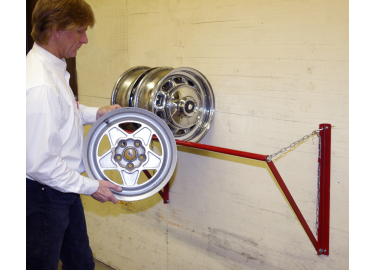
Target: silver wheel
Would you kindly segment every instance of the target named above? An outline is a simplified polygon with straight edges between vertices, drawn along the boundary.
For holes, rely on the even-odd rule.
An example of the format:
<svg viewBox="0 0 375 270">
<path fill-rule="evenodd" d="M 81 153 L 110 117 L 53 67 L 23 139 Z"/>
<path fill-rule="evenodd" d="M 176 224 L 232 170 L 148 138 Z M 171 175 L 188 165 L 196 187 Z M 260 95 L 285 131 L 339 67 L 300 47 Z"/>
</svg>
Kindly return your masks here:
<svg viewBox="0 0 375 270">
<path fill-rule="evenodd" d="M 188 141 L 197 142 L 201 140 L 209 130 L 213 117 L 215 109 L 214 96 L 212 89 L 207 79 L 197 70 L 190 68 L 180 68 L 174 69 L 167 67 L 152 68 L 144 67 L 136 67 L 127 71 L 120 77 L 115 86 L 112 95 L 111 104 L 119 104 L 123 106 L 142 108 L 152 112 L 161 118 L 169 127 L 176 139 Z"/>
<path fill-rule="evenodd" d="M 127 201 L 132 201 L 144 199 L 153 195 L 162 189 L 172 176 L 177 162 L 177 147 L 173 136 L 169 128 L 162 120 L 152 113 L 140 108 L 121 108 L 108 113 L 103 116 L 92 126 L 87 135 L 84 144 L 84 163 L 86 171 L 89 177 L 99 180 L 107 180 L 119 185 L 124 189 L 120 192 L 112 191 L 117 199 Z M 141 174 L 143 170 L 151 170 L 155 172 L 153 176 L 149 179 L 140 181 Z M 152 149 L 151 144 L 153 136 L 156 136 L 159 142 L 159 151 Z M 137 127 L 135 131 L 123 130 L 130 124 Z M 120 180 L 115 180 L 110 176 L 117 175 Z M 103 151 L 102 146 L 108 144 L 107 149 Z"/>
</svg>

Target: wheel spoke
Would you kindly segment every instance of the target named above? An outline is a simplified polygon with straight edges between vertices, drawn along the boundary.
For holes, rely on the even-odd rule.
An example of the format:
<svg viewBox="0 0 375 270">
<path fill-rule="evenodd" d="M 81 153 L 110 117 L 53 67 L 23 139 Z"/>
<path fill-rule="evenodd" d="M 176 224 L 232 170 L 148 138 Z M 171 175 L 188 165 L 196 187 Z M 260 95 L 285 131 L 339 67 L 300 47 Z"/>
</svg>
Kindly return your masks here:
<svg viewBox="0 0 375 270">
<path fill-rule="evenodd" d="M 140 129 L 136 131 L 136 132 L 133 136 L 134 138 L 138 138 L 142 139 L 146 147 L 147 146 L 148 146 L 152 138 L 152 133 L 151 129 L 147 127 L 144 127 Z"/>
<path fill-rule="evenodd" d="M 135 171 L 130 173 L 131 172 L 124 171 L 126 170 L 121 170 L 121 176 L 124 184 L 128 186 L 133 186 L 138 182 L 140 171 L 138 170 Z"/>
<path fill-rule="evenodd" d="M 160 91 L 156 94 L 155 109 L 157 111 L 164 111 L 165 102 L 166 98 L 166 94 L 162 91 Z"/>
<path fill-rule="evenodd" d="M 162 161 L 162 157 L 160 157 L 157 155 L 152 151 L 148 151 L 147 156 L 148 156 L 147 163 L 142 166 L 146 169 L 155 169 L 159 168 L 160 165 Z"/>
<path fill-rule="evenodd" d="M 180 130 L 179 129 L 171 125 L 169 125 L 169 127 L 173 135 L 178 134 L 176 133 Z"/>
<path fill-rule="evenodd" d="M 113 163 L 112 158 L 112 151 L 110 150 L 102 156 L 99 160 L 99 163 L 102 169 L 109 168 L 115 168 L 117 167 L 116 164 Z"/>
<path fill-rule="evenodd" d="M 126 133 L 122 130 L 117 127 L 112 127 L 111 129 L 107 131 L 107 136 L 109 137 L 109 141 L 110 141 L 112 146 L 115 146 L 116 143 L 119 138 L 125 138 L 127 137 L 127 133 Z"/>
</svg>

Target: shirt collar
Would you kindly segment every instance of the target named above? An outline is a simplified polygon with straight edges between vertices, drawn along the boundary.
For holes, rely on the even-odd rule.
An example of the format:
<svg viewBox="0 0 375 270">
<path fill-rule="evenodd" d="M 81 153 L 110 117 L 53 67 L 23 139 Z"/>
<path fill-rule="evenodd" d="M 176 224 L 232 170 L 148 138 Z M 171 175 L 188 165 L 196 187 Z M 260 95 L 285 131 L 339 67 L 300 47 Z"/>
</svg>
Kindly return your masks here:
<svg viewBox="0 0 375 270">
<path fill-rule="evenodd" d="M 38 54 L 42 56 L 44 60 L 45 60 L 51 64 L 56 68 L 66 70 L 67 64 L 66 65 L 66 61 L 64 58 L 60 59 L 58 58 L 54 55 L 40 46 L 35 42 L 34 43 L 33 48 Z"/>
</svg>

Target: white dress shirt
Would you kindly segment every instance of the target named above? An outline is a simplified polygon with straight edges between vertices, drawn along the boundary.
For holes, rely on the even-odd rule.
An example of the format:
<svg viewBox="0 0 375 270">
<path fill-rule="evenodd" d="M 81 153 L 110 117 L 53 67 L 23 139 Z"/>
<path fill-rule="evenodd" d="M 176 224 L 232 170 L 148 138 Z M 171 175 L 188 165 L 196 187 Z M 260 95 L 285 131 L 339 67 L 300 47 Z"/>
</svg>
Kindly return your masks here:
<svg viewBox="0 0 375 270">
<path fill-rule="evenodd" d="M 26 177 L 44 184 L 65 193 L 69 192 L 88 195 L 92 195 L 98 188 L 99 181 L 79 175 L 84 172 L 83 157 L 83 126 L 95 122 L 98 108 L 87 107 L 76 102 L 69 84 L 70 75 L 66 70 L 66 64 L 65 59 L 59 59 L 35 43 L 26 58 Z"/>
</svg>

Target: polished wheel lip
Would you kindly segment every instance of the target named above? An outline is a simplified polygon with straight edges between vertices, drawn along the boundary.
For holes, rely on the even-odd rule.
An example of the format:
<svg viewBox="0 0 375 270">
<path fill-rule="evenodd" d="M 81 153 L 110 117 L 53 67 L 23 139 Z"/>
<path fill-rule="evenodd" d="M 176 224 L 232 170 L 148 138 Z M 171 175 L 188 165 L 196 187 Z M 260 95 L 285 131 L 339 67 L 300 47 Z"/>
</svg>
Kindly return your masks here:
<svg viewBox="0 0 375 270">
<path fill-rule="evenodd" d="M 123 95 L 122 91 L 124 91 L 124 89 L 119 89 L 122 88 L 122 84 L 126 83 L 127 78 L 135 72 L 139 70 L 144 70 L 144 72 L 135 80 L 130 82 L 130 83 L 127 88 L 128 89 L 132 92 L 131 90 L 135 87 L 137 86 L 137 82 L 141 79 L 143 74 L 144 74 L 151 69 L 151 67 L 145 66 L 136 66 L 124 72 L 119 78 L 116 83 L 112 92 L 111 99 L 111 103 L 112 105 L 116 104 L 117 97 Z M 125 104 L 129 106 L 133 106 L 131 104 L 127 103 L 129 98 L 125 98 Z M 127 95 L 128 96 L 126 92 L 125 95 Z"/>
<path fill-rule="evenodd" d="M 187 67 L 174 68 L 162 67 L 150 68 L 137 78 L 127 90 L 130 94 L 123 95 L 125 99 L 125 106 L 143 108 L 157 115 L 169 126 L 175 138 L 176 139 L 194 142 L 199 142 L 207 133 L 211 126 L 215 110 L 215 100 L 213 91 L 211 85 L 204 75 L 195 69 Z M 168 91 L 176 87 L 178 87 L 179 83 L 174 83 L 169 90 L 165 91 L 162 88 L 167 82 L 179 77 L 183 78 L 189 82 L 190 87 L 194 87 L 198 93 L 200 101 L 196 114 L 198 114 L 193 124 L 185 125 L 178 125 L 176 121 L 171 117 L 171 112 L 168 108 L 170 102 L 165 102 L 168 98 Z M 120 78 L 113 91 L 111 104 L 115 104 L 116 96 L 120 94 L 118 91 L 120 79 L 126 76 L 127 72 L 131 72 L 138 69 L 147 67 L 135 67 L 125 72 Z M 158 102 L 158 99 L 163 98 L 164 93 L 164 102 Z M 187 115 L 187 117 L 192 117 L 192 115 Z M 123 89 L 119 92 L 126 90 Z"/>
<path fill-rule="evenodd" d="M 103 173 L 104 169 L 99 163 L 99 159 L 108 154 L 106 153 L 99 157 L 97 153 L 101 141 L 105 133 L 111 129 L 118 128 L 119 124 L 133 121 L 144 125 L 151 128 L 152 131 L 150 137 L 148 136 L 149 141 L 145 143 L 145 148 L 149 147 L 153 135 L 157 135 L 162 148 L 162 152 L 160 170 L 147 181 L 139 185 L 129 186 L 125 184 L 121 185 L 124 188 L 122 192 L 112 191 L 117 199 L 127 201 L 134 201 L 147 198 L 159 192 L 172 177 L 177 161 L 177 147 L 172 133 L 167 125 L 156 115 L 144 109 L 127 107 L 115 110 L 106 114 L 96 121 L 89 131 L 84 142 L 83 152 L 84 154 L 83 162 L 88 176 L 93 179 L 110 181 L 118 186 L 119 184 L 114 182 Z M 136 131 L 133 133 L 126 133 L 130 137 L 138 132 Z M 151 150 L 147 150 L 149 152 L 156 154 Z"/>
<path fill-rule="evenodd" d="M 157 67 L 147 72 L 147 73 L 142 79 L 139 83 L 136 90 L 135 90 L 133 106 L 145 109 L 153 113 L 153 105 L 156 97 L 156 93 L 161 81 L 159 78 L 161 73 L 165 73 L 169 74 L 173 68 L 169 67 Z M 156 83 L 153 81 L 156 80 Z"/>
</svg>

